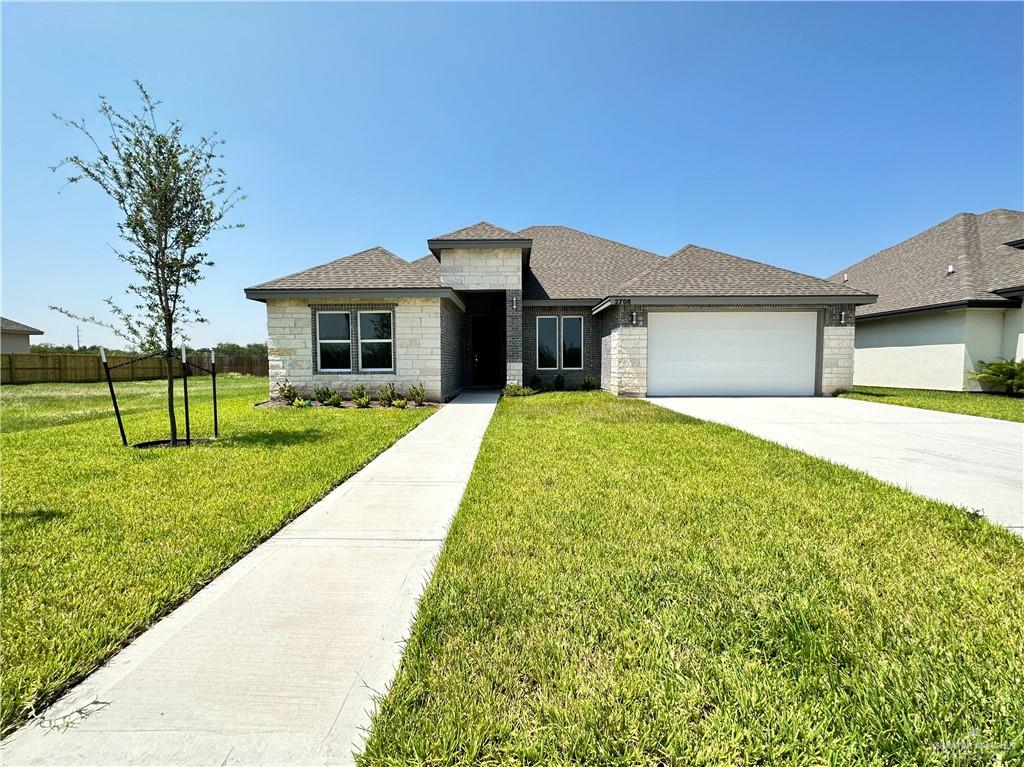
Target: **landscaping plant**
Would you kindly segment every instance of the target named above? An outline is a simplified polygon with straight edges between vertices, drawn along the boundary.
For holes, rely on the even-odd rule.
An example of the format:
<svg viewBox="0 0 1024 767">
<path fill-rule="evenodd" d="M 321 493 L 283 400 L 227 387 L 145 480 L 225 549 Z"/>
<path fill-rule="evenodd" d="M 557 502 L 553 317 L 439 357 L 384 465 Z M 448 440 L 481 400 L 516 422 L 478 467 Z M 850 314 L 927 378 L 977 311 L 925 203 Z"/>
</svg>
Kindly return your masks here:
<svg viewBox="0 0 1024 767">
<path fill-rule="evenodd" d="M 335 395 L 335 392 L 330 387 L 324 386 L 314 388 L 314 399 L 322 404 L 325 403 Z"/>
<path fill-rule="evenodd" d="M 276 385 L 276 397 L 282 399 L 290 404 L 294 403 L 299 396 L 298 388 L 286 379 L 285 379 Z"/>
<path fill-rule="evenodd" d="M 591 374 L 586 374 L 582 380 L 580 387 L 581 390 L 588 391 L 596 390 L 599 386 L 597 379 Z"/>
<path fill-rule="evenodd" d="M 980 362 L 977 371 L 970 374 L 971 379 L 984 383 L 1004 387 L 1007 394 L 1011 396 L 1020 396 L 1024 391 L 1024 358 L 1017 360 L 999 359 L 989 362 Z"/>
<path fill-rule="evenodd" d="M 409 387 L 408 394 L 408 398 L 414 402 L 416 406 L 422 406 L 425 398 L 425 387 L 421 384 L 414 384 Z"/>
<path fill-rule="evenodd" d="M 370 397 L 365 396 L 361 396 L 359 397 L 354 397 L 352 401 L 356 406 L 358 408 L 369 408 L 371 403 Z"/>
<path fill-rule="evenodd" d="M 540 375 L 535 373 L 531 377 L 529 381 L 529 387 L 535 391 L 540 391 L 543 387 L 543 381 Z"/>
<path fill-rule="evenodd" d="M 566 382 L 564 376 L 561 374 L 557 374 L 553 380 L 553 389 L 556 391 L 564 391 L 566 387 Z"/>
<path fill-rule="evenodd" d="M 293 407 L 298 408 L 308 408 L 312 406 L 311 401 L 301 398 L 296 398 L 292 403 Z"/>
<path fill-rule="evenodd" d="M 75 319 L 106 327 L 137 349 L 147 352 L 164 352 L 166 373 L 166 407 L 171 445 L 177 444 L 173 356 L 176 345 L 187 340 L 184 326 L 205 321 L 199 311 L 187 304 L 188 291 L 203 278 L 203 268 L 214 266 L 208 254 L 200 248 L 215 230 L 240 228 L 242 224 L 225 224 L 226 216 L 240 199 L 239 188 L 229 189 L 221 161 L 220 147 L 225 143 L 214 134 L 189 142 L 184 138 L 184 123 L 174 119 L 161 126 L 157 116 L 158 102 L 136 81 L 142 107 L 138 113 L 118 112 L 101 96 L 99 112 L 110 131 L 106 144 L 86 126 L 85 120 L 59 120 L 83 134 L 97 154 L 91 159 L 75 154 L 65 157 L 53 170 L 69 167 L 68 185 L 90 180 L 115 203 L 119 213 L 118 232 L 127 247 L 114 254 L 134 271 L 137 278 L 124 290 L 136 303 L 128 310 L 107 297 L 105 302 L 114 319 L 106 322 L 56 306 L 49 307 Z"/>
<path fill-rule="evenodd" d="M 381 405 L 386 407 L 390 405 L 394 400 L 398 399 L 398 393 L 394 383 L 388 383 L 379 388 L 377 400 Z"/>
<path fill-rule="evenodd" d="M 398 409 L 404 409 L 408 406 L 408 401 L 403 398 L 397 398 L 391 401 L 391 406 Z"/>
<path fill-rule="evenodd" d="M 517 383 L 510 383 L 503 388 L 502 395 L 510 397 L 517 397 L 530 396 L 536 393 L 534 389 L 522 385 Z"/>
<path fill-rule="evenodd" d="M 358 384 L 353 386 L 350 393 L 353 401 L 367 397 L 367 390 L 364 384 Z"/>
<path fill-rule="evenodd" d="M 326 400 L 324 404 L 333 407 L 341 407 L 343 403 L 343 399 L 338 393 L 334 393 Z"/>
</svg>

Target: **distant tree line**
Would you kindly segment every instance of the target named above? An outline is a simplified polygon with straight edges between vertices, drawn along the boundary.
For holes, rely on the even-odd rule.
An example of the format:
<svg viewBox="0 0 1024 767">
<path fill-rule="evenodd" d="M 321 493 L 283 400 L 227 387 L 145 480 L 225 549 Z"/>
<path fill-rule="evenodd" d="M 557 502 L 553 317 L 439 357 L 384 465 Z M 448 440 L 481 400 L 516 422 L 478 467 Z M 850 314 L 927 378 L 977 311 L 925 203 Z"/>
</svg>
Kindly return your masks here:
<svg viewBox="0 0 1024 767">
<path fill-rule="evenodd" d="M 213 351 L 222 356 L 266 356 L 267 351 L 266 343 L 258 342 L 243 345 L 231 342 L 221 342 L 212 347 Z M 31 344 L 30 349 L 32 353 L 53 354 L 84 353 L 98 353 L 99 345 L 93 345 L 78 347 L 67 344 L 62 345 L 49 343 L 41 343 L 39 344 Z M 135 355 L 141 353 L 137 351 L 104 347 L 108 353 L 115 354 Z M 202 347 L 196 348 L 186 345 L 188 353 L 207 354 L 211 351 L 211 347 Z"/>
</svg>

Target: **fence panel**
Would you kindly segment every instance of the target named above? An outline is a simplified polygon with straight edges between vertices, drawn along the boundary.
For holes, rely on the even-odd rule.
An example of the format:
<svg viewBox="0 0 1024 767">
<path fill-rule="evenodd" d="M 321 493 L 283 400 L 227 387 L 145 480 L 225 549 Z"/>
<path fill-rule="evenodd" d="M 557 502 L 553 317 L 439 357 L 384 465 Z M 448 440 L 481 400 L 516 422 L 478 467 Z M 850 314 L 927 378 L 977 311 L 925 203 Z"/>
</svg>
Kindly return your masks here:
<svg viewBox="0 0 1024 767">
<path fill-rule="evenodd" d="M 0 384 L 42 383 L 74 383 L 97 382 L 105 380 L 102 365 L 97 354 L 73 354 L 7 353 L 0 355 Z M 108 355 L 108 362 L 112 369 L 111 376 L 114 381 L 135 381 L 161 379 L 166 376 L 164 359 L 160 357 L 141 359 L 119 367 L 114 367 L 133 358 L 121 355 Z M 269 371 L 268 359 L 264 357 L 222 355 L 217 358 L 218 373 L 238 373 L 257 376 L 267 376 Z M 196 354 L 189 361 L 206 368 L 210 368 L 209 355 Z M 176 378 L 181 376 L 181 360 L 175 359 L 172 364 Z M 202 371 L 192 368 L 191 375 L 207 375 Z"/>
</svg>

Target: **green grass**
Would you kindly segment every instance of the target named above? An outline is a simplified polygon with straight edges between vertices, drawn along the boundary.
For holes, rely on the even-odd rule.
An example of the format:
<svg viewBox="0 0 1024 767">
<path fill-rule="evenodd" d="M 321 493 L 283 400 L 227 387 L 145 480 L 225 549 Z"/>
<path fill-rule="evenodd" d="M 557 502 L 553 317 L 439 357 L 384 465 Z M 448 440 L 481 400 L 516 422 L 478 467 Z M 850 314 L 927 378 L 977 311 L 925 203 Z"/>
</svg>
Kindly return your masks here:
<svg viewBox="0 0 1024 767">
<path fill-rule="evenodd" d="M 223 377 L 218 380 L 221 440 L 184 450 L 121 448 L 104 384 L 5 386 L 0 394 L 3 433 L 0 442 L 3 567 L 3 618 L 0 630 L 3 651 L 2 722 L 4 731 L 96 666 L 138 632 L 205 583 L 428 416 L 431 410 L 254 409 L 253 404 L 267 396 L 266 378 Z M 166 438 L 162 381 L 118 385 L 130 442 Z M 212 426 L 208 380 L 192 382 L 193 436 L 209 436 Z"/>
<path fill-rule="evenodd" d="M 770 765 L 992 764 L 1000 752 L 1008 765 L 1024 757 L 1024 544 L 1009 533 L 953 507 L 921 498 L 863 475 L 722 426 L 698 421 L 640 401 L 617 399 L 601 393 L 560 393 L 501 400 L 431 582 L 425 593 L 397 677 L 377 714 L 361 765 Z"/>
<path fill-rule="evenodd" d="M 845 393 L 840 396 L 852 399 L 991 418 L 1010 421 L 1024 422 L 1024 398 L 1014 397 L 998 394 L 895 388 L 855 386 L 852 392 Z"/>
</svg>

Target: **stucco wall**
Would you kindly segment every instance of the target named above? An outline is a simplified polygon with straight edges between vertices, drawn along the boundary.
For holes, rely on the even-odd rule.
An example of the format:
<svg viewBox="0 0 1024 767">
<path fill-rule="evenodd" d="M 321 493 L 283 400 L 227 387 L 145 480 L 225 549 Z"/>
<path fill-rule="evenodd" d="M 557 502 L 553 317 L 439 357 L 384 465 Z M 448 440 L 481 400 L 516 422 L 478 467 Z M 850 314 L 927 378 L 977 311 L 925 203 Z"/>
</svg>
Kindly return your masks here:
<svg viewBox="0 0 1024 767">
<path fill-rule="evenodd" d="M 457 248 L 441 250 L 440 261 L 441 280 L 444 284 L 457 290 L 522 290 L 522 252 L 520 248 Z"/>
<path fill-rule="evenodd" d="M 4 353 L 30 353 L 30 336 L 26 334 L 14 333 L 2 333 L 0 336 L 0 350 Z"/>
<path fill-rule="evenodd" d="M 1021 309 L 972 309 L 938 310 L 861 322 L 857 325 L 854 380 L 856 385 L 931 389 L 957 391 L 978 391 L 983 387 L 968 376 L 981 361 L 1024 356 L 1024 320 Z"/>
<path fill-rule="evenodd" d="M 441 298 L 400 298 L 384 303 L 377 299 L 351 299 L 339 304 L 337 298 L 307 299 L 268 299 L 267 306 L 268 354 L 271 393 L 277 383 L 287 379 L 307 395 L 317 386 L 329 386 L 346 390 L 360 383 L 372 391 L 389 382 L 403 390 L 412 384 L 423 384 L 428 399 L 442 400 L 441 371 Z M 394 343 L 395 373 L 363 373 L 358 370 L 358 347 L 353 345 L 353 373 L 320 373 L 315 370 L 313 339 L 312 310 L 314 306 L 333 309 L 393 308 L 394 314 Z"/>
</svg>

